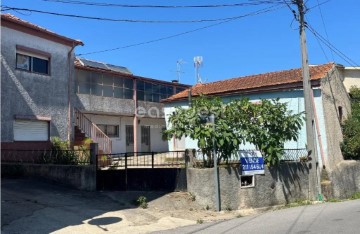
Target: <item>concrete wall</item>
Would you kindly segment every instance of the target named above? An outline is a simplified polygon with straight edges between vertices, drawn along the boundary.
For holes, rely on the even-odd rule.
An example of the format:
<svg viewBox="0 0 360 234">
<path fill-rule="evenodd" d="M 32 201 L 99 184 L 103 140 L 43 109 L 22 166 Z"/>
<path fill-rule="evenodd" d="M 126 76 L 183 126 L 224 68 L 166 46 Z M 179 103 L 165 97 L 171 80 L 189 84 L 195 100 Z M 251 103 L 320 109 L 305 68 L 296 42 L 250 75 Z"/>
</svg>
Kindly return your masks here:
<svg viewBox="0 0 360 234">
<path fill-rule="evenodd" d="M 65 140 L 67 139 L 68 113 L 68 90 L 69 70 L 74 67 L 69 68 L 68 61 L 68 53 L 71 48 L 67 46 L 11 29 L 5 27 L 1 27 L 1 108 L 1 142 L 13 142 L 13 124 L 15 115 L 27 115 L 34 116 L 36 115 L 51 118 L 50 125 L 50 136 L 58 136 Z M 19 45 L 46 52 L 51 54 L 50 63 L 50 75 L 37 74 L 16 69 L 16 45 Z M 73 64 L 73 56 L 70 63 Z"/>
<path fill-rule="evenodd" d="M 340 162 L 331 172 L 330 175 L 331 184 L 330 185 L 330 194 L 326 194 L 330 197 L 339 198 L 343 199 L 351 197 L 355 192 L 360 192 L 360 161 L 348 160 Z"/>
<path fill-rule="evenodd" d="M 274 168 L 270 168 L 266 167 L 265 171 L 265 175 L 255 175 L 255 186 L 246 188 L 240 187 L 240 176 L 238 168 L 219 168 L 220 184 L 220 188 L 221 204 L 222 210 L 229 209 L 234 209 L 257 208 L 270 206 L 287 204 L 296 200 L 304 200 L 308 199 L 308 177 L 309 171 L 306 164 L 298 163 L 286 163 Z M 205 169 L 189 168 L 187 172 L 187 190 L 196 196 L 196 200 L 201 206 L 215 208 L 214 180 L 214 169 Z"/>
<path fill-rule="evenodd" d="M 358 67 L 345 67 L 343 70 L 344 82 L 343 82 L 345 87 L 347 91 L 348 93 L 351 87 L 352 86 L 356 86 L 360 88 L 360 68 Z"/>
<path fill-rule="evenodd" d="M 343 84 L 343 78 L 342 73 L 335 69 L 336 70 L 331 71 L 329 75 L 321 80 L 322 96 L 324 117 L 326 128 L 326 148 L 325 152 L 326 156 L 326 160 L 325 164 L 329 170 L 335 167 L 337 163 L 341 162 L 343 158 L 340 147 L 340 143 L 342 142 L 343 138 L 342 134 L 340 118 L 339 113 L 339 107 L 341 107 L 343 113 L 342 120 L 346 119 L 351 112 L 351 107 L 349 97 L 347 93 Z"/>
<path fill-rule="evenodd" d="M 72 187 L 83 190 L 96 191 L 96 170 L 94 166 L 83 166 L 61 165 L 50 165 L 28 164 L 17 164 L 1 163 L 1 176 L 17 176 L 32 177 L 36 177 L 52 181 L 71 186 Z"/>
</svg>

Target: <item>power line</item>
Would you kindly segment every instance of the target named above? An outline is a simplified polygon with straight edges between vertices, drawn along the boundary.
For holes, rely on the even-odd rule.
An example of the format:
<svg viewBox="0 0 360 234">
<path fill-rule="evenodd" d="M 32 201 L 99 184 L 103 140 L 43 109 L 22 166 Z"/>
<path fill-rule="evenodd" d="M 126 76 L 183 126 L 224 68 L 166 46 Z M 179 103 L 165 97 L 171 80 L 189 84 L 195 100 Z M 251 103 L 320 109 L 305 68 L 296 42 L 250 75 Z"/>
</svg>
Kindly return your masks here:
<svg viewBox="0 0 360 234">
<path fill-rule="evenodd" d="M 353 60 L 346 55 L 338 49 L 326 39 L 314 29 L 311 25 L 307 24 L 307 28 L 312 32 L 314 36 L 318 39 L 326 46 L 336 54 L 350 65 L 354 67 L 359 67 L 359 65 Z"/>
<path fill-rule="evenodd" d="M 44 0 L 42 1 L 49 2 L 68 4 L 85 5 L 89 6 L 108 7 L 136 8 L 164 8 L 169 9 L 173 8 L 177 9 L 182 8 L 211 8 L 230 7 L 234 7 L 251 6 L 265 4 L 277 4 L 281 2 L 281 0 L 256 0 L 258 1 L 252 0 L 247 1 L 249 2 L 230 4 L 219 4 L 197 5 L 142 5 L 120 4 L 113 3 L 95 2 L 83 1 L 67 0 Z"/>
<path fill-rule="evenodd" d="M 86 55 L 95 54 L 113 51 L 132 47 L 148 44 L 165 40 L 169 39 L 188 34 L 203 30 L 209 28 L 210 28 L 223 24 L 239 19 L 251 16 L 254 16 L 277 10 L 282 8 L 285 6 L 274 6 L 266 8 L 257 11 L 240 16 L 236 18 L 220 22 L 191 30 L 179 33 L 164 37 L 151 40 L 143 42 L 132 44 L 120 47 L 118 47 L 110 49 L 100 50 L 86 53 L 78 54 L 76 55 L 79 56 Z"/>
<path fill-rule="evenodd" d="M 120 19 L 108 18 L 100 17 L 88 16 L 69 14 L 53 12 L 39 10 L 26 8 L 19 8 L 7 6 L 2 6 L 2 10 L 5 11 L 13 10 L 16 11 L 21 11 L 32 12 L 51 15 L 67 17 L 85 19 L 93 20 L 106 21 L 116 22 L 131 23 L 196 23 L 213 22 L 234 20 L 243 17 L 241 16 L 237 16 L 224 18 L 212 19 L 189 20 L 146 20 L 124 19 Z"/>
<path fill-rule="evenodd" d="M 320 17 L 321 15 L 322 22 L 325 32 L 325 34 L 328 41 L 329 39 L 329 38 L 325 24 L 324 18 L 322 12 L 321 6 L 320 5 L 319 0 L 317 0 L 318 6 L 320 13 Z M 334 57 L 332 50 L 330 50 L 333 60 L 335 60 Z"/>
</svg>

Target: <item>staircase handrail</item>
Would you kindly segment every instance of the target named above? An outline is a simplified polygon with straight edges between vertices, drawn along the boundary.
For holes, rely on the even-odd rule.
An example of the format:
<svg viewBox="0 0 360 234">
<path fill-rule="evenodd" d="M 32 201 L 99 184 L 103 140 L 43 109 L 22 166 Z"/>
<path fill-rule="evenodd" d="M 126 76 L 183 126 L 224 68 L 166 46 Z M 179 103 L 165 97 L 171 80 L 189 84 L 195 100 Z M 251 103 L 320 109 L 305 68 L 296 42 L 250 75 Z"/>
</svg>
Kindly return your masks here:
<svg viewBox="0 0 360 234">
<path fill-rule="evenodd" d="M 105 154 L 111 154 L 112 145 L 112 141 L 111 140 L 101 129 L 82 113 L 79 109 L 75 108 L 74 107 L 75 121 L 75 125 L 79 127 L 80 130 L 84 132 L 85 136 L 90 137 L 94 142 L 99 144 L 99 150 L 100 150 Z"/>
</svg>

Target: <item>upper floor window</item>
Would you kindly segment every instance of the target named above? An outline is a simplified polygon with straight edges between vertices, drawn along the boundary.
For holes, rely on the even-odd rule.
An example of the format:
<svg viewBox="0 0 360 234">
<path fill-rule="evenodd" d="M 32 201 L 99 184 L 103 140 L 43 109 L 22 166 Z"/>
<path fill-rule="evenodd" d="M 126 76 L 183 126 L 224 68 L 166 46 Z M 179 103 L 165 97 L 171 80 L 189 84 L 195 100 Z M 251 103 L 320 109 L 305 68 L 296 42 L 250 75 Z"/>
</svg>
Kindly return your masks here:
<svg viewBox="0 0 360 234">
<path fill-rule="evenodd" d="M 25 70 L 31 72 L 43 74 L 49 74 L 49 58 L 43 56 L 30 54 L 25 52 L 19 51 L 16 54 L 16 68 L 18 69 Z"/>
<path fill-rule="evenodd" d="M 140 101 L 159 102 L 163 99 L 165 99 L 173 95 L 174 95 L 174 91 L 175 91 L 175 93 L 182 91 L 184 89 L 176 87 L 176 91 L 174 90 L 174 86 L 168 85 L 159 84 L 140 80 L 137 80 L 137 85 L 136 83 L 137 89 L 137 99 Z"/>
<path fill-rule="evenodd" d="M 77 93 L 82 94 L 89 94 L 97 96 L 109 97 L 125 99 L 133 99 L 133 80 L 128 78 L 108 75 L 95 72 L 85 71 L 78 71 L 76 76 L 77 88 Z"/>
</svg>

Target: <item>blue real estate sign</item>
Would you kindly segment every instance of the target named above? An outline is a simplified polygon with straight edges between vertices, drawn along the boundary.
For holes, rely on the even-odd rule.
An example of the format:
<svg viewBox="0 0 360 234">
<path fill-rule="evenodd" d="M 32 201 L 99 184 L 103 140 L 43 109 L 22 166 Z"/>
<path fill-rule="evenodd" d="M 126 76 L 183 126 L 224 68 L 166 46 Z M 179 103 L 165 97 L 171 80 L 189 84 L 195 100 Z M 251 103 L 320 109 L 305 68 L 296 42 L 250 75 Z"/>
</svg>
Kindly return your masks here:
<svg viewBox="0 0 360 234">
<path fill-rule="evenodd" d="M 248 150 L 244 151 L 241 151 L 240 153 L 241 169 L 242 175 L 247 175 L 264 174 L 264 161 L 260 151 L 254 150 Z"/>
</svg>

